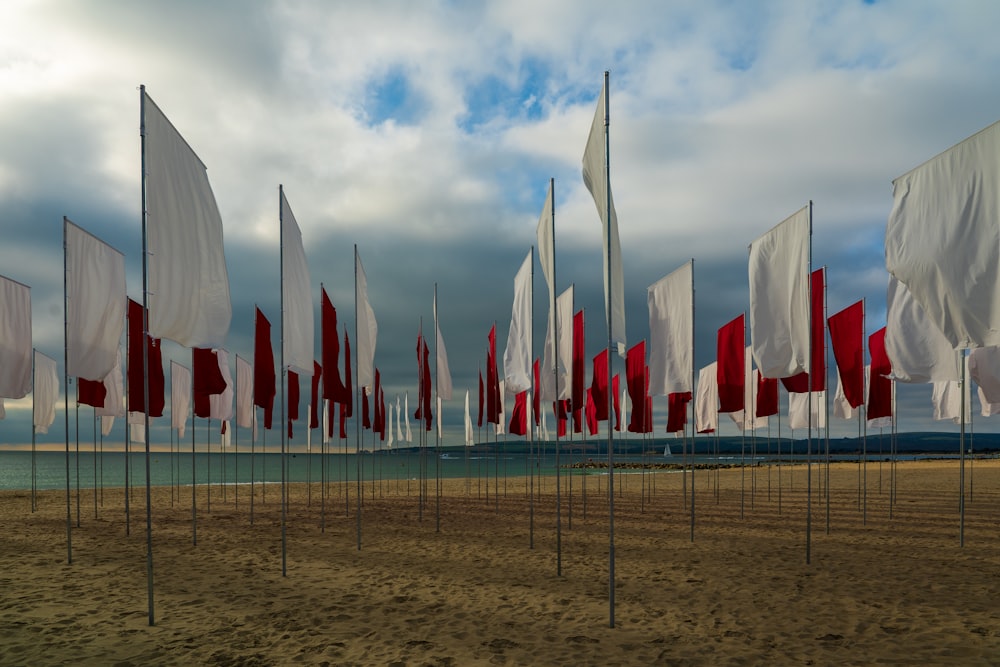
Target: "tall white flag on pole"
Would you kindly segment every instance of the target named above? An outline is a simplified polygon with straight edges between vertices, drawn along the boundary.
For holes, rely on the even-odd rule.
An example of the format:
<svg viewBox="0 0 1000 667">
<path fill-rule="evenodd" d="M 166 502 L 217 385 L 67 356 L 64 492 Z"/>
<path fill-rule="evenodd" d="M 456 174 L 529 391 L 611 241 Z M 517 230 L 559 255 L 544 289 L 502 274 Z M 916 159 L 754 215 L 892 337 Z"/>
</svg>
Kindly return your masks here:
<svg viewBox="0 0 1000 667">
<path fill-rule="evenodd" d="M 66 247 L 67 323 L 66 359 L 68 376 L 96 380 L 102 380 L 114 366 L 125 321 L 125 310 L 127 300 L 124 255 L 64 217 L 64 235 Z"/>
<path fill-rule="evenodd" d="M 59 381 L 56 361 L 44 354 L 35 350 L 34 355 L 33 419 L 33 424 L 36 432 L 46 434 L 55 419 L 55 412 L 59 394 Z"/>
<path fill-rule="evenodd" d="M 228 276 L 224 253 L 222 220 L 207 175 L 206 167 L 149 96 L 143 92 L 142 121 L 145 151 L 147 224 L 148 332 L 153 337 L 171 339 L 186 347 L 217 347 L 224 344 L 231 320 L 231 306 Z"/>
<path fill-rule="evenodd" d="M 284 362 L 286 367 L 303 377 L 311 377 L 313 373 L 314 341 L 314 315 L 310 284 L 309 270 L 300 229 L 283 191 L 280 187 L 280 210 L 282 269 L 281 283 L 283 307 L 282 332 Z"/>
<path fill-rule="evenodd" d="M 0 398 L 24 398 L 32 389 L 32 330 L 30 287 L 0 275 L 0 341 L 4 341 L 0 348 Z"/>
<path fill-rule="evenodd" d="M 192 379 L 190 370 L 171 359 L 171 427 L 177 430 L 179 438 L 184 438 L 190 408 Z"/>
<path fill-rule="evenodd" d="M 892 365 L 891 379 L 908 383 L 921 383 L 958 381 L 960 377 L 959 355 L 935 323 L 928 318 L 924 310 L 904 284 L 890 275 L 887 293 L 887 307 L 885 341 L 885 348 Z"/>
<path fill-rule="evenodd" d="M 436 288 L 435 291 L 433 304 L 436 335 L 436 376 L 438 396 L 442 399 L 451 401 L 453 393 L 452 380 L 449 367 L 447 354 L 438 319 Z"/>
<path fill-rule="evenodd" d="M 558 395 L 554 386 L 556 381 L 553 373 L 549 372 L 553 367 L 551 355 L 554 347 L 550 339 L 553 333 L 547 325 L 543 362 L 540 374 L 540 381 L 541 389 L 540 400 L 545 401 L 563 400 L 570 398 L 571 389 L 570 384 L 570 376 L 572 365 L 572 349 L 574 294 L 574 286 L 572 284 L 556 298 L 556 327 L 558 338 L 559 367 L 558 372 Z"/>
<path fill-rule="evenodd" d="M 649 394 L 654 395 L 667 395 L 671 393 L 692 392 L 693 362 L 693 261 L 689 261 L 648 288 L 649 326 L 650 331 L 649 360 Z"/>
<path fill-rule="evenodd" d="M 355 248 L 357 332 L 357 386 L 371 390 L 373 382 L 373 370 L 378 328 L 374 312 L 368 300 L 367 285 L 367 280 L 360 256 Z"/>
<path fill-rule="evenodd" d="M 470 394 L 468 389 L 465 396 L 465 401 L 464 436 L 465 434 L 464 443 L 466 446 L 470 446 L 474 445 L 474 436 L 473 423 L 470 411 Z"/>
<path fill-rule="evenodd" d="M 529 390 L 532 384 L 531 335 L 532 318 L 531 309 L 531 271 L 532 253 L 530 250 L 514 278 L 514 296 L 511 322 L 504 357 L 504 377 L 508 391 L 513 394 Z"/>
<path fill-rule="evenodd" d="M 243 428 L 248 428 L 253 426 L 254 407 L 253 400 L 254 385 L 253 380 L 253 368 L 250 362 L 236 355 L 237 385 L 238 391 L 236 399 L 236 426 Z M 326 412 L 324 412 L 324 419 L 327 417 Z"/>
<path fill-rule="evenodd" d="M 222 393 L 209 395 L 210 405 L 210 418 L 222 421 L 228 421 L 232 420 L 233 414 L 233 401 L 234 395 L 233 382 L 228 360 L 228 352 L 222 348 L 215 351 L 220 372 L 225 382 L 225 388 Z"/>
<path fill-rule="evenodd" d="M 718 431 L 719 426 L 718 420 L 719 398 L 717 375 L 717 362 L 713 362 L 699 370 L 695 409 L 695 422 L 697 432 L 701 433 Z"/>
</svg>

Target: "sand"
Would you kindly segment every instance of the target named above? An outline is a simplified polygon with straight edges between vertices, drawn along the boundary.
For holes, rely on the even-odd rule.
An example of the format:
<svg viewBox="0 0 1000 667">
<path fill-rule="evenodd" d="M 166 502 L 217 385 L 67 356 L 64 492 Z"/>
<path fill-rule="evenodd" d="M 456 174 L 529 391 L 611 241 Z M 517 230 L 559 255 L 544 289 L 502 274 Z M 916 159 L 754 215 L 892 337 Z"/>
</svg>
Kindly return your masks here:
<svg viewBox="0 0 1000 667">
<path fill-rule="evenodd" d="M 266 505 L 256 493 L 253 526 L 249 520 L 249 490 L 242 488 L 237 509 L 233 489 L 212 488 L 212 513 L 205 512 L 206 490 L 200 488 L 197 545 L 192 545 L 190 487 L 174 500 L 170 488 L 153 489 L 155 626 L 148 625 L 144 488 L 134 491 L 130 535 L 126 536 L 122 490 L 107 490 L 95 520 L 92 497 L 84 490 L 80 527 L 72 532 L 73 564 L 67 564 L 65 495 L 44 492 L 33 514 L 27 492 L 0 493 L 0 665 L 295 665 L 521 665 L 1000 664 L 1000 462 L 975 461 L 960 548 L 957 461 L 899 463 L 896 472 L 896 503 L 890 504 L 890 466 L 868 463 L 867 512 L 861 512 L 856 464 L 832 466 L 829 533 L 821 478 L 813 481 L 811 563 L 806 563 L 805 468 L 783 467 L 779 509 L 777 469 L 721 470 L 718 498 L 715 473 L 698 472 L 694 542 L 678 474 L 630 475 L 615 503 L 615 628 L 609 626 L 607 477 L 589 476 L 585 517 L 579 477 L 574 483 L 570 526 L 568 488 L 563 484 L 562 576 L 557 576 L 554 479 L 547 479 L 534 505 L 533 549 L 525 479 L 510 479 L 486 500 L 477 480 L 445 482 L 439 515 L 433 494 L 420 513 L 416 483 L 392 481 L 363 487 L 362 544 L 358 550 L 353 485 L 348 513 L 342 488 L 332 485 L 322 532 L 318 483 L 308 504 L 305 484 L 291 487 L 287 526 L 287 576 L 282 576 L 279 493 L 269 486 Z"/>
</svg>

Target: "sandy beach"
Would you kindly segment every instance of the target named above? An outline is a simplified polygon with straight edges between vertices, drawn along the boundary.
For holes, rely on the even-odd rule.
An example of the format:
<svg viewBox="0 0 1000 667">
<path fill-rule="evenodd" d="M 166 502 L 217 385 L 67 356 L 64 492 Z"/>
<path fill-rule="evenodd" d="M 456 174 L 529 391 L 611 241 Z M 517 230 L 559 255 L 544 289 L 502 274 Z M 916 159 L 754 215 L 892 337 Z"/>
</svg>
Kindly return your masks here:
<svg viewBox="0 0 1000 667">
<path fill-rule="evenodd" d="M 695 533 L 679 473 L 625 475 L 615 494 L 615 628 L 609 627 L 607 476 L 588 475 L 585 515 L 580 478 L 562 486 L 562 576 L 557 576 L 555 479 L 534 480 L 541 492 L 529 503 L 525 478 L 492 481 L 488 500 L 479 481 L 446 480 L 439 508 L 433 490 L 421 512 L 416 481 L 365 482 L 358 550 L 355 489 L 331 485 L 323 524 L 320 484 L 291 486 L 287 520 L 287 576 L 282 576 L 279 491 L 269 486 L 264 504 L 258 486 L 251 526 L 249 488 L 241 488 L 237 508 L 234 487 L 212 489 L 211 514 L 205 510 L 206 488 L 198 489 L 197 546 L 192 544 L 191 489 L 153 488 L 154 626 L 148 626 L 144 487 L 133 490 L 130 535 L 126 536 L 123 491 L 107 489 L 95 520 L 92 491 L 84 490 L 80 526 L 72 531 L 73 564 L 67 564 L 65 494 L 45 491 L 34 514 L 27 491 L 0 494 L 0 665 L 491 665 L 1000 664 L 1000 492 L 1000 461 L 976 461 L 966 472 L 965 545 L 959 546 L 959 466 L 957 460 L 897 463 L 895 504 L 890 502 L 890 464 L 868 463 L 865 511 L 861 509 L 858 465 L 834 464 L 830 479 L 830 528 L 827 534 L 825 478 L 813 469 L 811 563 L 806 563 L 806 467 L 769 468 L 698 471 L 695 481 Z"/>
</svg>

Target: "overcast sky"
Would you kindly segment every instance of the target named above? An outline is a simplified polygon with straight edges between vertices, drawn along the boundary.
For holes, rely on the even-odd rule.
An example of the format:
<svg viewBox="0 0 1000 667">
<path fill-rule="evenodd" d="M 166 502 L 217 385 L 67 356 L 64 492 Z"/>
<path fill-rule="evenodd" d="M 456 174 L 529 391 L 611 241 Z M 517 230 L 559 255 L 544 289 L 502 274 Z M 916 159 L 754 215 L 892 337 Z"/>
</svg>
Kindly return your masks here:
<svg viewBox="0 0 1000 667">
<path fill-rule="evenodd" d="M 223 220 L 233 311 L 227 349 L 252 360 L 253 304 L 279 322 L 278 185 L 282 183 L 304 239 L 318 307 L 321 282 L 353 333 L 353 246 L 359 247 L 379 328 L 376 363 L 385 379 L 387 400 L 416 387 L 414 347 L 421 316 L 429 328 L 434 284 L 457 397 L 445 407 L 446 443 L 459 444 L 465 388 L 474 396 L 489 327 L 496 321 L 501 358 L 510 318 L 514 274 L 532 244 L 549 177 L 555 179 L 558 290 L 576 284 L 576 307 L 586 309 L 588 359 L 605 346 L 600 219 L 581 178 L 581 158 L 605 70 L 610 70 L 611 174 L 625 269 L 627 331 L 630 344 L 648 336 L 647 286 L 695 258 L 697 369 L 714 360 L 717 329 L 748 308 L 747 247 L 750 242 L 813 200 L 813 266 L 828 266 L 828 313 L 865 298 L 867 334 L 884 325 L 886 280 L 882 247 L 893 179 L 1000 118 L 999 4 L 991 1 L 775 2 L 504 0 L 496 2 L 144 1 L 7 0 L 0 7 L 0 274 L 32 286 L 34 345 L 63 364 L 62 215 L 126 253 L 130 296 L 141 300 L 139 84 L 146 90 L 206 164 Z M 954 430 L 954 424 L 931 422 L 930 386 L 900 389 L 900 430 Z M 8 402 L 0 444 L 30 443 L 30 399 Z M 536 262 L 535 352 L 539 355 L 547 310 L 544 282 Z M 164 354 L 189 366 L 190 353 L 168 341 Z M 832 435 L 856 434 L 856 422 L 833 422 Z M 44 439 L 62 443 L 62 414 Z M 997 430 L 997 424 L 977 417 L 976 431 Z M 657 430 L 662 429 L 665 399 L 657 399 Z"/>
</svg>

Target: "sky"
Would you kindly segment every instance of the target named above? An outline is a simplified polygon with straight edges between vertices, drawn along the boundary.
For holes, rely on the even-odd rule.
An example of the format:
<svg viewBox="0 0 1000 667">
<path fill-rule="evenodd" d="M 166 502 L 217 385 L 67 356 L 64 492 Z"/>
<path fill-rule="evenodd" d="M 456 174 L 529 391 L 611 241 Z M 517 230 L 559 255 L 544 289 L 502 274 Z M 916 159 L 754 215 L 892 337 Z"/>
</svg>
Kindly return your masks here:
<svg viewBox="0 0 1000 667">
<path fill-rule="evenodd" d="M 63 297 L 63 215 L 126 254 L 129 296 L 141 300 L 139 85 L 145 88 L 205 164 L 222 215 L 233 311 L 226 349 L 251 360 L 254 304 L 276 323 L 279 317 L 278 185 L 282 185 L 302 232 L 318 312 L 320 282 L 353 334 L 353 248 L 358 245 L 379 330 L 375 364 L 382 372 L 387 400 L 416 390 L 415 341 L 419 327 L 432 327 L 432 298 L 437 284 L 440 324 L 452 371 L 455 399 L 445 405 L 445 444 L 461 444 L 464 390 L 471 389 L 473 406 L 489 328 L 495 323 L 501 359 L 510 321 L 514 275 L 532 245 L 550 177 L 555 179 L 557 291 L 575 284 L 577 309 L 585 309 L 588 360 L 606 345 L 600 218 L 581 177 L 581 158 L 606 69 L 610 74 L 610 175 L 620 228 L 629 344 L 648 336 L 647 287 L 693 258 L 696 294 L 695 369 L 714 361 L 717 329 L 748 309 L 747 245 L 812 200 L 812 266 L 827 266 L 829 315 L 864 298 L 867 334 L 885 323 L 884 231 L 892 200 L 891 180 L 1000 118 L 998 4 L 990 1 L 630 1 L 536 0 L 332 3 L 315 0 L 262 2 L 9 0 L 0 5 L 0 274 L 31 286 L 34 346 L 62 363 Z M 931 421 L 930 386 L 899 387 L 899 430 L 956 430 L 954 423 Z M 30 442 L 30 398 L 7 402 L 0 447 Z M 539 356 L 547 311 L 546 288 L 536 259 L 534 339 Z M 190 352 L 167 341 L 164 357 L 190 365 Z M 832 421 L 831 436 L 855 435 L 858 423 Z M 42 442 L 64 441 L 61 413 Z M 997 431 L 998 424 L 977 417 L 976 431 Z M 655 399 L 658 426 L 664 423 L 665 399 Z M 166 426 L 159 425 L 152 438 L 167 442 Z M 738 432 L 723 420 L 723 435 Z"/>
</svg>

